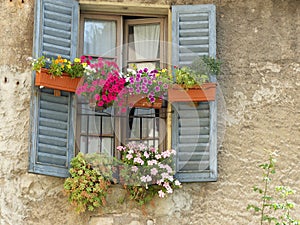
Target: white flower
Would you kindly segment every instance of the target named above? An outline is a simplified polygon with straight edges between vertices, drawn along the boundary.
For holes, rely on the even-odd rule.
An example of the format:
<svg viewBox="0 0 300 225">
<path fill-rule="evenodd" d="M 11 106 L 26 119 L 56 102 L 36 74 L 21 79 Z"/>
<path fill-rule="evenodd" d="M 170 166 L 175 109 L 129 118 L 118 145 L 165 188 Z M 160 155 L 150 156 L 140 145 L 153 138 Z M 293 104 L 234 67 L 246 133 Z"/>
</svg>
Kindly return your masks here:
<svg viewBox="0 0 300 225">
<path fill-rule="evenodd" d="M 176 179 L 175 184 L 176 186 L 180 186 L 182 184 L 177 180 Z"/>
</svg>

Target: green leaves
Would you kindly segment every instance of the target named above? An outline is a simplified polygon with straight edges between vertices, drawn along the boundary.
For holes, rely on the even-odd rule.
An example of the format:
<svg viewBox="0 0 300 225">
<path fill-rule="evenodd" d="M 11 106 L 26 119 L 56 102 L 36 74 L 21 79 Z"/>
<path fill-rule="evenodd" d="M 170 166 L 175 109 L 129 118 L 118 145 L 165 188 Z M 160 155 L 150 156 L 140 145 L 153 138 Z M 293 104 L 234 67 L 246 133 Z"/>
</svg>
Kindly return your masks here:
<svg viewBox="0 0 300 225">
<path fill-rule="evenodd" d="M 74 206 L 76 211 L 79 213 L 85 212 L 86 210 L 93 211 L 98 208 L 104 206 L 106 202 L 105 199 L 109 188 L 111 184 L 112 173 L 111 166 L 104 164 L 108 162 L 107 157 L 98 154 L 86 155 L 85 156 L 80 152 L 76 157 L 72 159 L 71 164 L 72 167 L 69 171 L 71 176 L 65 180 L 64 187 L 65 192 L 68 196 L 69 202 Z"/>
<path fill-rule="evenodd" d="M 282 225 L 296 225 L 300 224 L 299 220 L 291 218 L 290 212 L 295 207 L 294 203 L 288 201 L 287 197 L 295 193 L 296 192 L 289 187 L 285 186 L 276 186 L 275 190 L 280 196 L 276 198 L 269 194 L 269 186 L 272 180 L 271 177 L 272 174 L 275 174 L 275 168 L 276 160 L 274 159 L 272 154 L 270 154 L 268 162 L 258 166 L 264 170 L 262 179 L 263 183 L 262 188 L 255 186 L 253 187 L 253 191 L 259 194 L 261 197 L 262 202 L 261 202 L 260 206 L 255 205 L 250 203 L 247 207 L 247 210 L 252 210 L 256 213 L 260 213 L 261 216 L 260 221 L 261 225 L 265 222 L 269 224 Z"/>
</svg>

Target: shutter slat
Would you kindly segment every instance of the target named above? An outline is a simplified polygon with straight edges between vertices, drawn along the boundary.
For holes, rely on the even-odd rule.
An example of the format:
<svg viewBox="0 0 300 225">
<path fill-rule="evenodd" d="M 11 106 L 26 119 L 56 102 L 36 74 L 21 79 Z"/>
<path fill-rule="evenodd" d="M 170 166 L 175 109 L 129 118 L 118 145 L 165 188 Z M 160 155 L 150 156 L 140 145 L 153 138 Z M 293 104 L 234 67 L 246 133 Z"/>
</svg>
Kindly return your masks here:
<svg viewBox="0 0 300 225">
<path fill-rule="evenodd" d="M 40 108 L 42 109 L 46 109 L 46 110 L 48 109 L 54 111 L 65 113 L 68 112 L 68 107 L 67 102 L 64 104 L 54 102 L 50 102 L 45 100 L 41 100 L 40 104 Z M 59 98 L 58 96 L 57 98 Z"/>
<path fill-rule="evenodd" d="M 57 28 L 45 27 L 44 31 L 44 35 L 45 35 L 47 39 L 44 41 L 44 44 L 47 44 L 46 40 L 52 38 L 53 39 L 55 40 L 55 38 L 59 38 L 70 42 L 69 38 L 71 37 L 71 33 L 67 31 L 62 30 L 59 28 Z M 56 44 L 59 44 L 59 42 L 56 42 Z M 70 46 L 69 44 L 68 48 Z"/>
<path fill-rule="evenodd" d="M 67 133 L 66 129 L 62 129 L 52 128 L 48 126 L 44 127 L 46 126 L 40 126 L 39 129 L 39 134 L 44 135 L 46 135 L 56 137 L 64 138 L 66 139 L 68 134 Z"/>
<path fill-rule="evenodd" d="M 199 36 L 197 37 L 203 36 L 207 37 L 209 33 L 209 30 L 207 29 L 184 29 L 186 30 L 181 30 L 179 35 L 181 36 L 179 37 L 192 37 Z"/>
<path fill-rule="evenodd" d="M 70 40 L 62 38 L 56 37 L 54 38 L 53 36 L 49 35 L 44 35 L 44 39 L 45 43 L 47 43 L 49 45 L 53 44 L 58 45 L 63 47 L 67 47 L 70 46 Z"/>
<path fill-rule="evenodd" d="M 66 130 L 68 126 L 68 122 L 69 121 L 65 122 L 58 120 L 54 120 L 50 119 L 40 118 L 39 123 L 40 127 L 41 126 L 52 128 L 56 128 L 59 129 Z"/>
<path fill-rule="evenodd" d="M 71 30 L 72 28 L 70 24 L 65 22 L 65 19 L 64 22 L 59 21 L 58 22 L 56 18 L 53 19 L 49 18 L 45 18 L 44 23 L 45 28 L 49 28 L 47 29 L 53 28 L 58 31 L 60 32 L 62 31 L 66 31 L 71 34 Z"/>
<path fill-rule="evenodd" d="M 209 134 L 209 127 L 199 127 L 191 129 L 190 127 L 180 127 L 179 130 L 179 135 L 183 136 L 186 135 L 198 135 Z"/>
<path fill-rule="evenodd" d="M 196 23 L 200 23 L 203 22 L 208 23 L 209 14 L 207 13 L 203 13 L 192 12 L 188 13 L 181 13 L 180 20 L 181 21 L 196 21 Z"/>
<path fill-rule="evenodd" d="M 201 126 L 209 126 L 209 118 L 201 118 L 195 121 L 195 119 L 193 118 L 180 118 L 179 123 L 181 127 L 189 127 L 191 128 Z"/>
<path fill-rule="evenodd" d="M 179 50 L 179 54 L 185 53 L 198 52 L 208 52 L 209 48 L 209 45 L 208 44 L 204 44 L 202 45 L 190 45 L 180 46 Z"/>
<path fill-rule="evenodd" d="M 209 141 L 209 135 L 184 135 L 186 136 L 180 135 L 179 138 L 179 143 L 208 143 Z"/>
<path fill-rule="evenodd" d="M 41 163 L 52 165 L 55 165 L 59 167 L 65 167 L 67 163 L 66 158 L 65 156 L 62 156 L 51 154 L 39 152 L 38 155 L 38 162 Z"/>
<path fill-rule="evenodd" d="M 56 4 L 56 2 L 54 1 L 45 1 L 45 7 L 44 5 L 45 11 L 55 12 L 58 13 L 62 16 L 70 16 L 68 17 L 72 18 L 72 14 L 73 6 L 70 4 L 73 4 L 73 1 L 60 1 L 61 4 Z M 67 22 L 71 24 L 72 21 L 70 20 Z M 65 21 L 64 19 L 63 21 Z"/>
<path fill-rule="evenodd" d="M 182 172 L 196 172 L 205 170 L 209 170 L 209 161 L 201 161 L 195 162 L 190 160 L 186 162 L 180 162 L 178 163 L 179 169 Z"/>
<path fill-rule="evenodd" d="M 44 118 L 53 119 L 61 121 L 67 121 L 68 119 L 68 115 L 66 113 L 50 110 L 45 109 L 41 109 L 40 114 L 41 117 Z"/>
<path fill-rule="evenodd" d="M 66 156 L 67 155 L 66 148 L 57 146 L 49 145 L 40 143 L 38 146 L 39 148 L 39 152 L 48 153 L 56 155 Z"/>
<path fill-rule="evenodd" d="M 56 46 L 58 45 L 53 45 L 45 44 L 44 47 L 44 51 L 45 55 L 46 55 L 51 58 L 56 58 L 56 54 L 60 55 L 63 59 L 64 58 L 68 59 L 68 54 L 69 56 L 70 52 L 68 48 L 60 47 Z M 53 50 L 57 51 L 55 52 L 57 53 L 53 54 Z"/>
<path fill-rule="evenodd" d="M 183 152 L 197 152 L 208 151 L 209 149 L 209 143 L 178 143 L 179 154 Z"/>
<path fill-rule="evenodd" d="M 192 161 L 208 161 L 209 159 L 209 152 L 183 152 L 185 153 L 180 152 L 178 155 L 179 161 L 183 162 Z"/>
<path fill-rule="evenodd" d="M 52 145 L 54 146 L 67 147 L 67 139 L 65 138 L 56 137 L 45 135 L 40 134 L 39 137 L 39 143 Z"/>
<path fill-rule="evenodd" d="M 181 117 L 179 118 L 197 118 L 195 119 L 202 118 L 209 118 L 209 110 L 207 109 L 205 110 L 198 110 L 200 111 L 192 110 L 180 110 Z"/>
</svg>

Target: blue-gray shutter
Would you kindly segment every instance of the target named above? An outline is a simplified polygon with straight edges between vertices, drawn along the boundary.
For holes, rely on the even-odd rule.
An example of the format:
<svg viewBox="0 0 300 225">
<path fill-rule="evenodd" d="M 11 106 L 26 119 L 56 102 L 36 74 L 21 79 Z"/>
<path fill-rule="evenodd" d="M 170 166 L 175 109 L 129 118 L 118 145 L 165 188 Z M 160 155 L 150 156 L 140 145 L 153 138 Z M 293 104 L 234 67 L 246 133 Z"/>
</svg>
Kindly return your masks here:
<svg viewBox="0 0 300 225">
<path fill-rule="evenodd" d="M 176 149 L 177 153 L 176 162 L 176 176 L 181 182 L 215 181 L 217 178 L 217 100 L 209 102 L 191 103 L 178 102 L 172 105 L 174 112 L 172 119 L 172 148 Z M 181 66 L 190 65 L 195 57 L 207 55 L 212 57 L 216 57 L 216 18 L 214 5 L 178 5 L 172 7 L 172 64 L 175 66 Z M 211 76 L 210 80 L 216 82 L 215 76 Z"/>
<path fill-rule="evenodd" d="M 33 73 L 33 80 L 32 84 L 33 88 L 31 102 L 31 132 L 29 172 L 62 177 L 67 177 L 71 159 L 74 155 L 74 124 L 75 116 L 73 103 L 75 94 L 61 91 L 61 96 L 53 96 L 53 89 L 38 89 L 34 84 L 35 73 Z M 79 18 L 79 6 L 77 1 L 71 0 L 37 0 L 35 7 L 34 44 L 33 54 L 35 58 L 45 54 L 48 57 L 54 57 L 61 55 L 63 58 L 72 59 L 76 57 L 77 42 Z"/>
</svg>

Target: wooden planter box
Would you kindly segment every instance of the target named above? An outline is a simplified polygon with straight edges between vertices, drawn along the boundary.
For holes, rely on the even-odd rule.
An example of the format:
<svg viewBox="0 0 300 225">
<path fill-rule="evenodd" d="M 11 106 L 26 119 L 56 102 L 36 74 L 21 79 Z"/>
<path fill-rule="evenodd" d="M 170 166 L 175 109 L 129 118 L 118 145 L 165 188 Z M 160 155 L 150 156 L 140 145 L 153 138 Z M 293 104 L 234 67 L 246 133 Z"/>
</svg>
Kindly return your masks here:
<svg viewBox="0 0 300 225">
<path fill-rule="evenodd" d="M 137 95 L 130 95 L 127 100 L 127 103 L 129 107 L 149 108 L 160 109 L 162 107 L 163 101 L 162 99 L 156 99 L 154 103 L 150 103 L 147 98 L 140 94 L 135 94 Z"/>
<path fill-rule="evenodd" d="M 171 102 L 187 102 L 191 101 L 196 102 L 210 101 L 214 101 L 216 96 L 216 83 L 205 83 L 200 86 L 195 86 L 191 88 L 187 89 L 179 85 L 175 85 L 172 87 L 168 89 L 168 101 Z"/>
<path fill-rule="evenodd" d="M 36 72 L 35 83 L 36 86 L 41 86 L 54 89 L 57 90 L 59 90 L 71 92 L 75 92 L 79 83 L 81 79 L 82 78 L 71 78 L 68 74 L 64 73 L 63 73 L 61 77 L 53 76 L 52 75 L 48 73 L 48 69 L 43 68 L 42 67 L 41 72 Z"/>
</svg>

